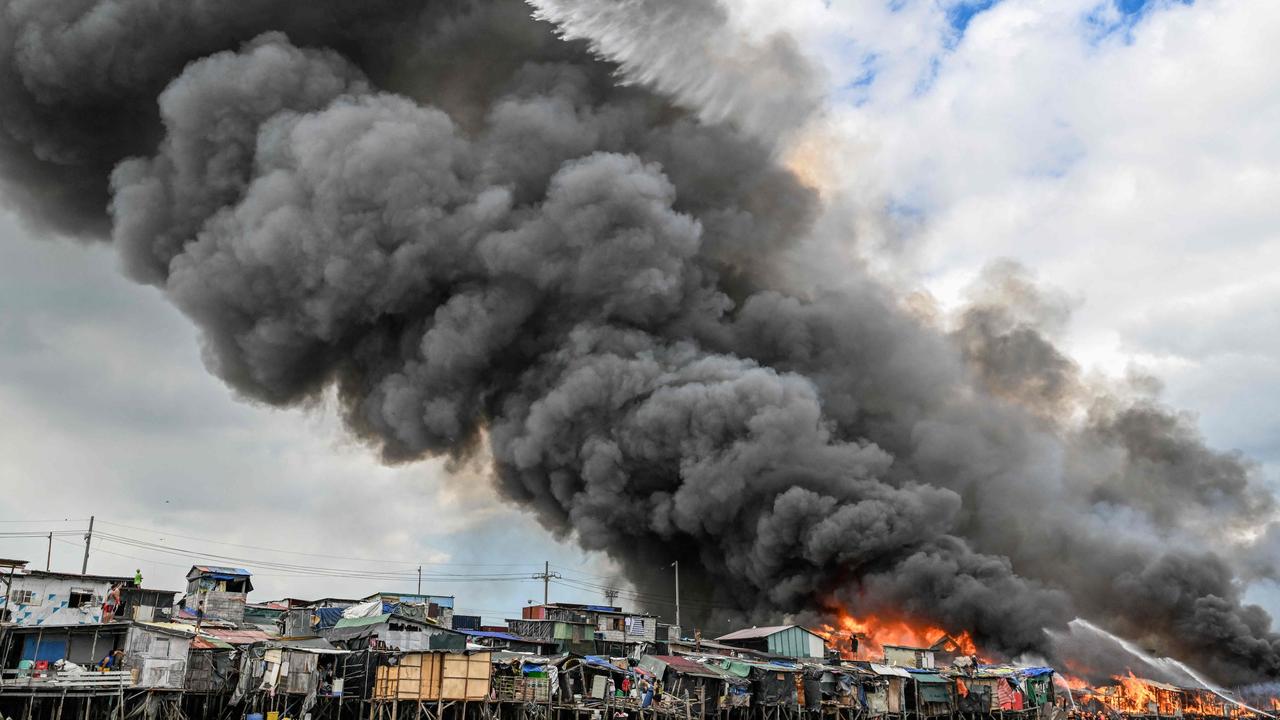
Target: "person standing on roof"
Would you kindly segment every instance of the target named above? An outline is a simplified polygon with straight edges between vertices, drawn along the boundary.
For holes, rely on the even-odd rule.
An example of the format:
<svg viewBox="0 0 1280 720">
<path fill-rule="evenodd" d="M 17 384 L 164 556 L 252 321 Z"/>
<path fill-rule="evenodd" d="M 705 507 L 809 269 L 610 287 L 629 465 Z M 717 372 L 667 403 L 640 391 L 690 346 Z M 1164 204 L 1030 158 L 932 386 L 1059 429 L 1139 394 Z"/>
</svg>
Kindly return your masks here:
<svg viewBox="0 0 1280 720">
<path fill-rule="evenodd" d="M 136 569 L 134 578 L 133 583 L 135 587 L 141 587 L 143 579 L 143 577 L 140 569 Z"/>
</svg>

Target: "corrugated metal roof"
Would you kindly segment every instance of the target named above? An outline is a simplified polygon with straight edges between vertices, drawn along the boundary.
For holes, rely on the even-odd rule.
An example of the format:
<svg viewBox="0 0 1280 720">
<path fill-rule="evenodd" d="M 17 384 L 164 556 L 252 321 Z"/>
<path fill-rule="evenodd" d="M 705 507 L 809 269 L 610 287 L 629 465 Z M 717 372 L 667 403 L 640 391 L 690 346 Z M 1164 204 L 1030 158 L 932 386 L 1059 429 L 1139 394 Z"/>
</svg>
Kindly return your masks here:
<svg viewBox="0 0 1280 720">
<path fill-rule="evenodd" d="M 904 669 L 899 667 L 871 663 L 870 667 L 872 671 L 881 676 L 892 676 L 909 678 L 912 675 Z"/>
<path fill-rule="evenodd" d="M 487 631 L 463 629 L 457 629 L 456 631 L 472 637 L 478 637 L 532 643 L 546 642 L 535 639 L 527 638 L 509 632 Z"/>
<path fill-rule="evenodd" d="M 192 567 L 192 571 L 203 573 L 212 573 L 241 576 L 251 576 L 251 572 L 246 569 L 230 567 L 216 566 L 207 566 L 197 565 Z"/>
<path fill-rule="evenodd" d="M 739 630 L 716 638 L 718 641 L 756 639 L 768 637 L 775 634 L 799 626 L 791 625 L 784 625 L 782 626 L 772 626 L 758 627 Z"/>
<path fill-rule="evenodd" d="M 322 653 L 346 653 L 350 651 L 336 649 L 328 640 L 318 637 L 308 638 L 289 638 L 270 641 L 267 646 L 292 650 Z"/>
<path fill-rule="evenodd" d="M 43 577 L 101 582 L 132 584 L 134 577 L 96 575 L 58 572 L 54 571 L 44 571 L 32 569 L 24 573 L 15 573 L 14 580 L 24 577 Z"/>
<path fill-rule="evenodd" d="M 268 634 L 260 630 L 252 629 L 234 629 L 206 627 L 202 627 L 202 632 L 210 636 L 235 645 L 245 645 L 272 639 Z"/>
<path fill-rule="evenodd" d="M 192 640 L 191 649 L 214 649 L 229 650 L 235 648 L 231 644 L 219 639 L 205 636 L 198 636 Z"/>
<path fill-rule="evenodd" d="M 682 674 L 715 678 L 719 679 L 723 675 L 709 668 L 706 664 L 691 660 L 683 656 L 671 655 L 655 655 L 649 656 L 664 663 L 668 668 Z"/>
<path fill-rule="evenodd" d="M 183 623 L 165 622 L 154 622 L 134 621 L 134 624 L 143 627 L 161 631 L 178 633 L 190 636 L 196 635 L 195 628 L 191 625 Z"/>
</svg>

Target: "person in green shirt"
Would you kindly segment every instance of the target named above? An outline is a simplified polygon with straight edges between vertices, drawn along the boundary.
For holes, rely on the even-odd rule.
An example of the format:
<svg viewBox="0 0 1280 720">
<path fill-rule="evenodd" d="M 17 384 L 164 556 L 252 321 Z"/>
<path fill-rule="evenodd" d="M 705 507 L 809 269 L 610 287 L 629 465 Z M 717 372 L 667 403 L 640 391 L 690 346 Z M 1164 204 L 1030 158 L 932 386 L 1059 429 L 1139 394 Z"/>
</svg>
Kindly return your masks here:
<svg viewBox="0 0 1280 720">
<path fill-rule="evenodd" d="M 143 577 L 140 569 L 135 569 L 135 575 L 133 581 L 135 587 L 141 587 L 143 579 Z"/>
</svg>

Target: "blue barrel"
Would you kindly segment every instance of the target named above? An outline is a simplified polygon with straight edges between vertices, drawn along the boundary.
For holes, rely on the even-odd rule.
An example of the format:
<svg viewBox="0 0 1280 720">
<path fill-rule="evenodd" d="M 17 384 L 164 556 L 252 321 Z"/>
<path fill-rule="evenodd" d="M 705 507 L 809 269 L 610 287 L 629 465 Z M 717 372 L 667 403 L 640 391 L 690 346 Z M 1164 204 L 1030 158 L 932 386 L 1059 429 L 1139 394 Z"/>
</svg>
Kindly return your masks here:
<svg viewBox="0 0 1280 720">
<path fill-rule="evenodd" d="M 264 720 L 263 714 L 259 713 L 251 713 L 246 716 L 246 720 Z"/>
</svg>

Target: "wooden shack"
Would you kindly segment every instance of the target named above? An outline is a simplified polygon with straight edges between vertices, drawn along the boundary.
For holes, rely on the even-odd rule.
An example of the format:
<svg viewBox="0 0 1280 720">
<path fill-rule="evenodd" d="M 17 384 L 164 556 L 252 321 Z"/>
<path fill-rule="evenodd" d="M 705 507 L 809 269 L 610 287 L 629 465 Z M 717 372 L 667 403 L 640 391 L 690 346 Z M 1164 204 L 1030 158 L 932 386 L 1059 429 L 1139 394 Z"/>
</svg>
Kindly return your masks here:
<svg viewBox="0 0 1280 720">
<path fill-rule="evenodd" d="M 373 700 L 456 701 L 485 700 L 490 693 L 491 657 L 489 652 L 456 653 L 450 652 L 416 652 L 401 654 L 396 665 L 377 667 L 373 695 Z"/>
<path fill-rule="evenodd" d="M 125 647 L 125 667 L 133 671 L 135 687 L 181 689 L 185 687 L 185 674 L 191 645 L 195 634 L 174 624 L 166 624 L 133 622 L 127 631 Z"/>
</svg>

